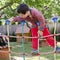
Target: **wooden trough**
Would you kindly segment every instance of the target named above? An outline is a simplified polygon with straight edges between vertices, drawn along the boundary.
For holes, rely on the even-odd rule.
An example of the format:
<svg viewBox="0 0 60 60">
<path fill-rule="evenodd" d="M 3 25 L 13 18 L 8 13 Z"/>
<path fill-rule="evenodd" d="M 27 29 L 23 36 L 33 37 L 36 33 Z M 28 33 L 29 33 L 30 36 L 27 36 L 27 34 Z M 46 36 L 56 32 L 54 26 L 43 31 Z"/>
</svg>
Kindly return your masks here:
<svg viewBox="0 0 60 60">
<path fill-rule="evenodd" d="M 9 56 L 8 47 L 4 48 L 0 48 L 0 59 L 5 58 L 5 59 L 9 59 Z"/>
</svg>

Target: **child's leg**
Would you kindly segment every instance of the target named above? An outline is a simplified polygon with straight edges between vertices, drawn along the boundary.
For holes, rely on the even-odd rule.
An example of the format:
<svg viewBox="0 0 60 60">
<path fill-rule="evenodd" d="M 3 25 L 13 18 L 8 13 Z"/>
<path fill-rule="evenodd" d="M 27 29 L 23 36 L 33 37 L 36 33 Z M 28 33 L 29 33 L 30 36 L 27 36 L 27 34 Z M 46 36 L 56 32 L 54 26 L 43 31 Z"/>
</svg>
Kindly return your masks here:
<svg viewBox="0 0 60 60">
<path fill-rule="evenodd" d="M 46 37 L 46 40 L 50 46 L 54 47 L 54 38 L 52 36 L 50 37 Z M 43 32 L 43 36 L 51 35 L 49 31 L 48 28 L 45 28 Z M 57 43 L 57 42 L 56 41 L 56 43 Z"/>
<path fill-rule="evenodd" d="M 33 49 L 38 50 L 38 38 L 34 38 L 32 38 L 32 47 Z M 32 35 L 32 37 L 33 37 L 37 36 L 38 37 L 38 32 L 38 28 L 33 28 L 31 29 Z"/>
</svg>

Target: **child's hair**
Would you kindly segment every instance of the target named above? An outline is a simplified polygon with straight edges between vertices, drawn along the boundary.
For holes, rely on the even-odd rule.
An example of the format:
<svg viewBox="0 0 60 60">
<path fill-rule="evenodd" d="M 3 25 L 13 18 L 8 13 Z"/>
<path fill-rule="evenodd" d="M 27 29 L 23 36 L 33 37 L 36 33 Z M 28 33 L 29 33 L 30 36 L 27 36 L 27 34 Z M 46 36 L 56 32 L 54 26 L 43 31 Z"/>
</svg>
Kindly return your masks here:
<svg viewBox="0 0 60 60">
<path fill-rule="evenodd" d="M 29 12 L 29 7 L 25 4 L 23 3 L 19 5 L 17 9 L 17 12 L 20 13 L 25 14 L 28 10 Z"/>
</svg>

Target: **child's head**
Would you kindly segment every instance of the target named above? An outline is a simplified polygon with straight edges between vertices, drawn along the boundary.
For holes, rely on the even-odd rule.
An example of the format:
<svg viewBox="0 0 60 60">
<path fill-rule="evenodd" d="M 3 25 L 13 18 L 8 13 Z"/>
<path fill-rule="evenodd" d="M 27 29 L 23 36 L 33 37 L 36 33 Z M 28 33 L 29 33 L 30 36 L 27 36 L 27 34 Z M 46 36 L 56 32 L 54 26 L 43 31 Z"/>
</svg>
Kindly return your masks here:
<svg viewBox="0 0 60 60">
<path fill-rule="evenodd" d="M 17 12 L 20 13 L 25 14 L 28 10 L 29 12 L 29 8 L 26 4 L 22 3 L 24 4 L 20 4 L 18 7 Z"/>
<path fill-rule="evenodd" d="M 23 3 L 24 4 L 20 4 L 17 9 L 17 11 L 21 17 L 25 18 L 30 14 L 30 10 L 28 6 L 27 5 Z"/>
</svg>

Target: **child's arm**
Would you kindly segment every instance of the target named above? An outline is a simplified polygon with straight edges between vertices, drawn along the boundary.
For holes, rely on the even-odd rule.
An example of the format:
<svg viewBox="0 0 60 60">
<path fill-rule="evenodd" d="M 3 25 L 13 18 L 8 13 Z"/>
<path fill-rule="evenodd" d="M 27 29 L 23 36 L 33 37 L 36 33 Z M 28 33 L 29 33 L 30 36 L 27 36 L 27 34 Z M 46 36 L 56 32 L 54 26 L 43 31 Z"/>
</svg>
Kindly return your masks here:
<svg viewBox="0 0 60 60">
<path fill-rule="evenodd" d="M 15 21 L 13 22 L 19 22 L 23 20 L 25 20 L 19 16 L 15 17 L 12 17 L 8 20 L 11 22 Z"/>
</svg>

